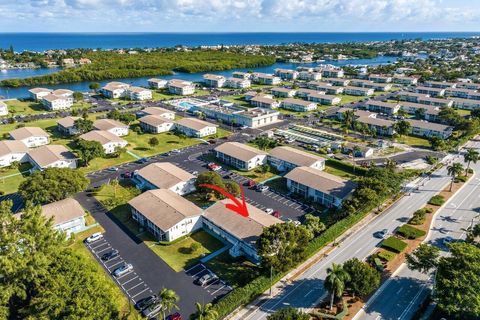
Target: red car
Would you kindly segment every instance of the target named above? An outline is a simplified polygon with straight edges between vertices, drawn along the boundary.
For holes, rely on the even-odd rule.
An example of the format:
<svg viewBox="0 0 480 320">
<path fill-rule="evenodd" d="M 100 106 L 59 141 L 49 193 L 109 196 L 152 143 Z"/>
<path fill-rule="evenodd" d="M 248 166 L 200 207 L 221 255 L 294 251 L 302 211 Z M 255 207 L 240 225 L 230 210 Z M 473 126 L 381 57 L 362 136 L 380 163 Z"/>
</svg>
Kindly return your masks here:
<svg viewBox="0 0 480 320">
<path fill-rule="evenodd" d="M 215 171 L 217 171 L 221 169 L 221 166 L 218 165 L 212 162 L 207 165 L 207 166 L 210 170 Z"/>
<path fill-rule="evenodd" d="M 280 219 L 281 217 L 281 215 L 279 211 L 275 211 L 272 213 L 272 217 L 273 216 L 276 218 Z"/>
<path fill-rule="evenodd" d="M 166 320 L 182 320 L 182 319 L 181 315 L 177 312 L 175 313 L 170 315 L 166 317 Z"/>
<path fill-rule="evenodd" d="M 256 182 L 253 180 L 249 180 L 245 183 L 245 187 L 246 186 L 251 189 L 252 187 L 253 189 L 256 185 Z"/>
</svg>

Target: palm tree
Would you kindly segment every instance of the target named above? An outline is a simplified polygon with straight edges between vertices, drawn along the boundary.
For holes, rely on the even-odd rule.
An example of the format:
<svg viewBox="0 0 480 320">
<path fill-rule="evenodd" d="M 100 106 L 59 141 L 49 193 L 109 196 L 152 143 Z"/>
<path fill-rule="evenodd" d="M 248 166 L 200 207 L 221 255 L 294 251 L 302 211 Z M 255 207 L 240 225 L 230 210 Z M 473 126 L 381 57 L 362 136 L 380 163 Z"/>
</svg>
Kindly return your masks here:
<svg viewBox="0 0 480 320">
<path fill-rule="evenodd" d="M 339 297 L 343 294 L 345 286 L 345 282 L 349 281 L 350 277 L 348 273 L 344 270 L 342 266 L 338 264 L 332 263 L 331 267 L 327 268 L 327 276 L 324 285 L 327 290 L 331 295 L 330 308 L 332 310 L 335 297 Z"/>
<path fill-rule="evenodd" d="M 457 177 L 463 172 L 464 168 L 462 164 L 457 162 L 458 163 L 453 163 L 453 164 L 447 167 L 447 169 L 448 175 L 452 176 L 452 178 L 450 186 L 450 193 L 452 190 L 453 184 L 456 178 Z"/>
<path fill-rule="evenodd" d="M 474 165 L 479 159 L 479 152 L 476 150 L 472 148 L 469 148 L 465 154 L 464 156 L 464 160 L 467 164 L 466 172 L 465 175 L 469 175 L 468 174 L 470 168 L 470 165 L 473 161 Z"/>
<path fill-rule="evenodd" d="M 197 311 L 195 317 L 196 320 L 213 320 L 217 318 L 218 317 L 218 313 L 214 308 L 213 310 L 213 305 L 210 303 L 203 305 L 197 301 L 196 306 Z"/>
<path fill-rule="evenodd" d="M 170 313 L 173 309 L 179 309 L 177 305 L 175 304 L 179 301 L 179 297 L 174 291 L 170 289 L 162 288 L 158 296 L 161 298 L 160 303 L 164 320 L 165 320 L 166 314 L 166 313 Z"/>
<path fill-rule="evenodd" d="M 116 199 L 117 195 L 117 188 L 119 185 L 119 181 L 117 179 L 113 179 L 110 183 L 110 184 L 113 188 L 114 194 L 114 199 Z"/>
<path fill-rule="evenodd" d="M 387 159 L 385 163 L 385 166 L 386 168 L 391 170 L 395 170 L 397 164 L 396 161 L 395 161 L 391 159 Z"/>
</svg>

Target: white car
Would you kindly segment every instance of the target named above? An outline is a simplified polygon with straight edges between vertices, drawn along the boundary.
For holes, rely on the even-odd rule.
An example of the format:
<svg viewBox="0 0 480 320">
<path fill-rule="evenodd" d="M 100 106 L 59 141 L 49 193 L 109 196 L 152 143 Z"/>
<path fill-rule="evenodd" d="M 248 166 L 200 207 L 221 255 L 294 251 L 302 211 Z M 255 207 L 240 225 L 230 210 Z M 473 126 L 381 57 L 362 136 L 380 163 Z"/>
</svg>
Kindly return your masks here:
<svg viewBox="0 0 480 320">
<path fill-rule="evenodd" d="M 85 242 L 89 244 L 90 243 L 94 242 L 103 238 L 103 234 L 99 232 L 93 234 L 92 235 L 85 239 Z"/>
<path fill-rule="evenodd" d="M 133 266 L 130 264 L 125 264 L 115 269 L 112 273 L 112 275 L 116 277 L 116 278 L 121 277 L 121 276 L 126 274 L 133 270 Z"/>
<path fill-rule="evenodd" d="M 272 214 L 274 210 L 272 208 L 268 208 L 264 211 L 268 214 Z"/>
</svg>

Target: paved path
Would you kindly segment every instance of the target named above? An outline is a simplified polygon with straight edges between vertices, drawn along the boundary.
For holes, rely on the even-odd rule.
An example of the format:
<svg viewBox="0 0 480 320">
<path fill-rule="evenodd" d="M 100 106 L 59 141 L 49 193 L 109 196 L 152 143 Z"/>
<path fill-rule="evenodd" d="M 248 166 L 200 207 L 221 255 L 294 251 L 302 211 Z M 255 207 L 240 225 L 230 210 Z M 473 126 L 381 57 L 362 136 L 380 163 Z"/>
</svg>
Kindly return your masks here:
<svg viewBox="0 0 480 320">
<path fill-rule="evenodd" d="M 430 276 L 411 270 L 404 264 L 394 274 L 376 293 L 367 303 L 364 307 L 355 317 L 356 320 L 362 319 L 411 319 L 413 315 L 430 292 L 432 285 L 432 279 Z M 468 228 L 474 221 L 479 222 L 480 196 L 480 164 L 472 166 L 476 173 L 448 202 L 442 209 L 437 212 L 432 222 L 432 227 L 428 236 L 426 242 L 440 247 L 443 253 L 447 254 L 447 248 L 443 243 L 443 239 L 448 236 L 457 239 L 462 239 L 466 236 L 464 229 Z M 471 142 L 470 145 L 478 149 L 480 146 L 480 142 Z"/>
<path fill-rule="evenodd" d="M 448 183 L 450 178 L 446 175 L 446 169 L 442 168 L 433 174 L 431 179 L 425 182 L 425 186 L 420 186 L 419 191 L 413 191 L 410 196 L 404 197 L 366 226 L 354 234 L 331 252 L 327 257 L 313 265 L 297 279 L 291 283 L 279 284 L 278 293 L 270 298 L 264 298 L 244 308 L 231 319 L 254 320 L 265 319 L 267 315 L 278 309 L 288 306 L 299 308 L 312 308 L 325 294 L 323 283 L 326 276 L 326 268 L 333 263 L 342 263 L 349 259 L 356 257 L 362 260 L 372 253 L 379 246 L 381 239 L 375 238 L 374 233 L 385 228 L 391 231 L 403 224 L 412 216 L 413 212 L 424 206 L 429 199 L 444 188 Z"/>
</svg>

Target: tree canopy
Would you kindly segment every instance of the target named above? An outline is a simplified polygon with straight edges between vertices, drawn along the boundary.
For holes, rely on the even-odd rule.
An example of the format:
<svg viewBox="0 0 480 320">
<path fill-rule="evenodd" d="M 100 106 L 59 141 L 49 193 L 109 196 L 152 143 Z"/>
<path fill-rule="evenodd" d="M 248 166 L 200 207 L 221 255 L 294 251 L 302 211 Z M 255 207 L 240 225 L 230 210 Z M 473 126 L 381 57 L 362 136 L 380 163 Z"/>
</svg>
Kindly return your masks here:
<svg viewBox="0 0 480 320">
<path fill-rule="evenodd" d="M 103 146 L 97 141 L 89 141 L 81 139 L 77 139 L 75 147 L 78 154 L 80 158 L 83 162 L 86 167 L 90 162 L 92 160 L 96 158 L 105 157 L 105 152 Z"/>
<path fill-rule="evenodd" d="M 309 315 L 298 310 L 292 307 L 286 307 L 288 308 L 283 308 L 276 311 L 272 314 L 268 316 L 267 315 L 267 320 L 309 320 L 310 316 Z"/>
<path fill-rule="evenodd" d="M 349 279 L 346 283 L 346 287 L 355 295 L 358 295 L 363 297 L 368 295 L 379 287 L 380 283 L 381 274 L 367 263 L 361 261 L 356 258 L 354 258 L 347 261 L 343 264 L 343 268 L 349 275 Z"/>
<path fill-rule="evenodd" d="M 28 204 L 19 217 L 15 216 L 11 211 L 12 201 L 2 201 L 0 205 L 0 263 L 2 278 L 0 282 L 0 318 L 13 319 L 119 319 L 117 301 L 119 293 L 93 262 L 78 254 L 68 247 L 64 235 L 59 232 L 52 230 L 52 222 L 44 217 L 41 212 L 41 207 Z"/>
<path fill-rule="evenodd" d="M 61 200 L 73 195 L 85 189 L 89 183 L 89 179 L 84 176 L 80 171 L 74 170 L 67 168 L 48 168 L 42 171 L 36 171 L 25 179 L 19 186 L 19 193 L 25 201 L 31 201 L 36 204 L 43 204 Z"/>
</svg>

